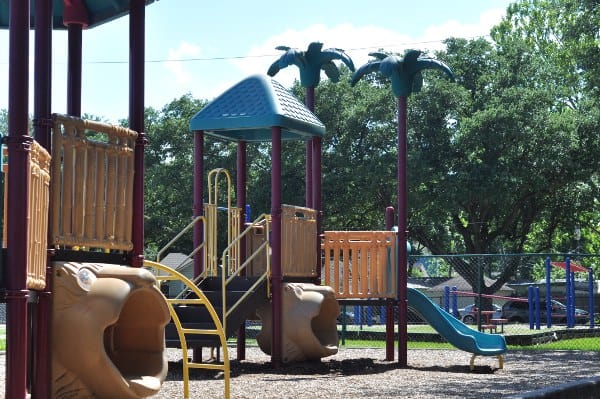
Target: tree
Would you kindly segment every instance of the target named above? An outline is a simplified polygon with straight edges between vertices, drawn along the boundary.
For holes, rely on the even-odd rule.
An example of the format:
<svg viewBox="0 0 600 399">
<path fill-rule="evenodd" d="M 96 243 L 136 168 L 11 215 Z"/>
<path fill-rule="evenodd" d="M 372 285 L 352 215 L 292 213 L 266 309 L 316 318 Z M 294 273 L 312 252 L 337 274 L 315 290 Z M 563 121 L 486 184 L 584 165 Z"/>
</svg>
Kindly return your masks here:
<svg viewBox="0 0 600 399">
<path fill-rule="evenodd" d="M 193 134 L 189 129 L 189 120 L 207 104 L 206 100 L 195 100 L 189 94 L 174 100 L 158 111 L 151 108 L 147 109 L 145 115 L 145 124 L 149 143 L 145 153 L 146 173 L 145 208 L 145 232 L 147 255 L 151 258 L 155 252 L 171 240 L 192 220 L 193 191 Z M 230 144 L 210 139 L 205 145 L 205 169 L 210 170 L 216 167 L 224 167 L 232 171 L 235 164 L 235 150 Z M 186 253 L 191 253 L 192 244 L 191 233 L 174 246 L 169 252 L 180 251 Z"/>
</svg>

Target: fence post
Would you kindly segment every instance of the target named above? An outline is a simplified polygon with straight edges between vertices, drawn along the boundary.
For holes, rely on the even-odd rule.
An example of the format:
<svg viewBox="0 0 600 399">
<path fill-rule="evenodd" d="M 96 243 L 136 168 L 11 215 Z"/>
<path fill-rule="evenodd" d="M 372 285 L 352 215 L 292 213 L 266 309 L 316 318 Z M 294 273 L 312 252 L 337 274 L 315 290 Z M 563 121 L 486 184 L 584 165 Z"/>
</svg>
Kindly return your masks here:
<svg viewBox="0 0 600 399">
<path fill-rule="evenodd" d="M 552 306 L 551 305 L 551 266 L 550 259 L 548 256 L 545 263 L 546 271 L 546 324 L 547 328 L 551 328 L 552 324 L 551 313 Z"/>
<path fill-rule="evenodd" d="M 528 286 L 528 308 L 529 322 L 529 326 L 530 330 L 534 329 L 534 300 L 533 295 L 534 297 L 533 290 L 533 286 L 529 285 L 531 286 Z"/>
<path fill-rule="evenodd" d="M 570 258 L 566 256 L 565 261 L 565 278 L 566 310 L 567 328 L 572 327 L 571 318 L 571 277 Z"/>
<path fill-rule="evenodd" d="M 536 330 L 540 330 L 541 311 L 540 306 L 540 291 L 539 287 L 536 286 L 534 289 L 535 303 L 535 316 Z"/>
<path fill-rule="evenodd" d="M 589 279 L 589 306 L 590 324 L 590 328 L 594 328 L 595 319 L 594 308 L 594 290 L 593 269 L 591 268 L 588 269 Z"/>
<path fill-rule="evenodd" d="M 450 291 L 449 286 L 444 286 L 444 310 L 449 313 L 450 311 Z"/>
<path fill-rule="evenodd" d="M 456 295 L 457 287 L 455 286 L 452 287 L 451 304 L 452 308 L 452 312 L 454 315 L 454 316 L 458 318 L 459 316 L 457 304 L 457 293 Z"/>
</svg>

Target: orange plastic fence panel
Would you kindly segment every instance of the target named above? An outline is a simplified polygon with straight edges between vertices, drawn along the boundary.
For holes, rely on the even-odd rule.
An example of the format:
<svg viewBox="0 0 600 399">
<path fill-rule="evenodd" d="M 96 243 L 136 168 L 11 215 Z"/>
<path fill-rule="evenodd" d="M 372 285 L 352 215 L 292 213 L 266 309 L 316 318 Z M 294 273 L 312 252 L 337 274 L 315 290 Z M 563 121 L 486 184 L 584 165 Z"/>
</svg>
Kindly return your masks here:
<svg viewBox="0 0 600 399">
<path fill-rule="evenodd" d="M 324 268 L 323 283 L 332 287 L 338 298 L 394 298 L 396 294 L 395 278 L 396 274 L 395 260 L 396 236 L 394 232 L 384 231 L 379 232 L 375 231 L 339 231 L 335 232 L 329 231 L 324 234 L 322 242 L 322 248 L 325 261 Z"/>
<path fill-rule="evenodd" d="M 53 115 L 53 160 L 51 174 L 51 199 L 52 207 L 51 230 L 51 245 L 60 246 L 123 250 L 132 250 L 131 234 L 133 209 L 133 196 L 134 150 L 137 133 L 125 128 L 63 115 Z"/>
<path fill-rule="evenodd" d="M 317 245 L 316 210 L 309 208 L 290 205 L 282 205 L 282 273 L 284 277 L 316 277 Z"/>
</svg>

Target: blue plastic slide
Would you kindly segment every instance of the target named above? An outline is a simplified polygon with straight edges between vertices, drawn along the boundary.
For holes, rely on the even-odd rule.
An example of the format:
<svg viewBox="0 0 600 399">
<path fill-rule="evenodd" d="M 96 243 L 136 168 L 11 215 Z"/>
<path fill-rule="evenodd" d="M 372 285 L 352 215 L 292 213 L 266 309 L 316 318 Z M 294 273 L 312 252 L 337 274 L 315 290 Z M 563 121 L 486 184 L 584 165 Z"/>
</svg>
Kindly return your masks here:
<svg viewBox="0 0 600 399">
<path fill-rule="evenodd" d="M 504 336 L 497 334 L 488 334 L 477 331 L 469 327 L 431 301 L 427 296 L 415 289 L 408 288 L 407 295 L 408 305 L 421 315 L 431 326 L 451 344 L 457 348 L 477 355 L 488 356 L 497 356 L 507 352 L 506 342 Z"/>
</svg>

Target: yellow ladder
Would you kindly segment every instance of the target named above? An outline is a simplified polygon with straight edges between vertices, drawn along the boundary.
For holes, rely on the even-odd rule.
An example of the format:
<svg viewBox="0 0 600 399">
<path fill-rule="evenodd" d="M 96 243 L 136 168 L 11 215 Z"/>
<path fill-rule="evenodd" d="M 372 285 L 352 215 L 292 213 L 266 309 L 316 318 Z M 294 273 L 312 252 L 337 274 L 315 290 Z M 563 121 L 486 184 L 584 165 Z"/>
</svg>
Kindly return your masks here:
<svg viewBox="0 0 600 399">
<path fill-rule="evenodd" d="M 212 305 L 201 290 L 189 279 L 182 274 L 169 267 L 156 262 L 145 260 L 143 265 L 148 269 L 153 270 L 156 277 L 157 282 L 176 280 L 182 282 L 186 288 L 195 294 L 197 298 L 192 299 L 188 299 L 180 297 L 174 298 L 165 298 L 168 304 L 171 317 L 176 326 L 180 341 L 182 352 L 184 387 L 184 398 L 189 398 L 189 368 L 198 368 L 214 370 L 222 370 L 224 377 L 224 397 L 228 399 L 230 396 L 230 368 L 228 351 L 225 333 L 223 326 Z M 218 336 L 223 354 L 223 363 L 200 363 L 190 362 L 188 358 L 188 351 L 186 339 L 186 335 L 209 335 Z M 184 328 L 181 323 L 177 314 L 174 309 L 174 305 L 199 305 L 204 306 L 209 313 L 215 326 L 215 329 L 192 329 Z"/>
</svg>

